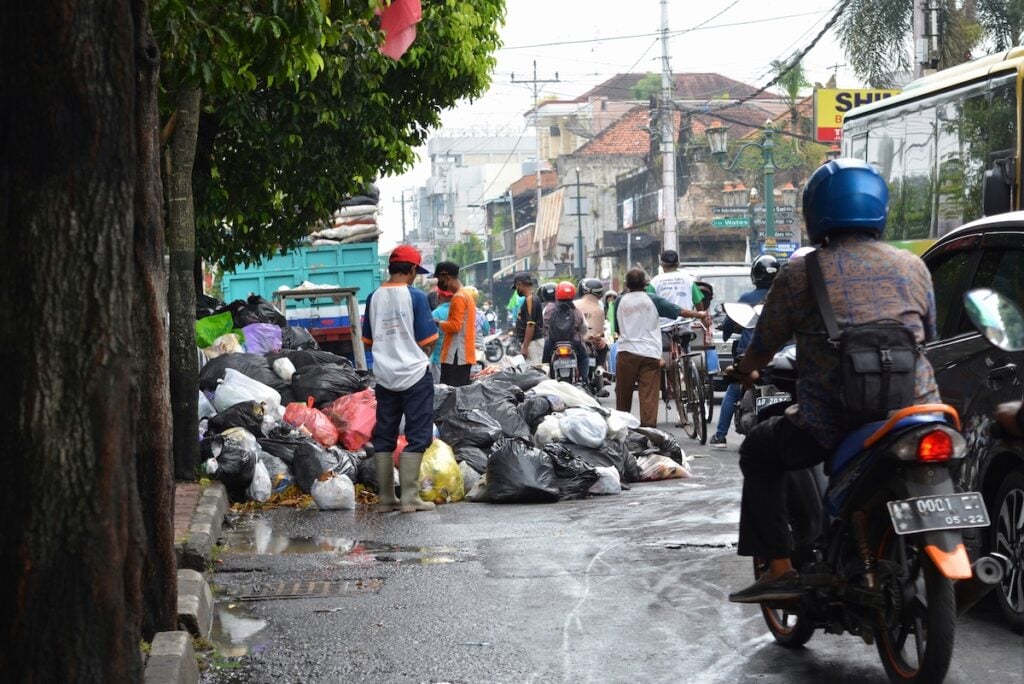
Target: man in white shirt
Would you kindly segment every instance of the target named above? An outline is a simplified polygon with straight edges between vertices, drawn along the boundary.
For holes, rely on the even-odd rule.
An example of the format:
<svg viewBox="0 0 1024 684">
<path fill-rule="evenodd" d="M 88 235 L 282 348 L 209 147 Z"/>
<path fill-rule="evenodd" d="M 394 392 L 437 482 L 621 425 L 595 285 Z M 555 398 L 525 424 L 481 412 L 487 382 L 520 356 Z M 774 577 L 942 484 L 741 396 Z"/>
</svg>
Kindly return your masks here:
<svg viewBox="0 0 1024 684">
<path fill-rule="evenodd" d="M 683 316 L 687 317 L 694 316 L 696 312 L 696 306 L 704 299 L 703 294 L 695 284 L 695 278 L 685 271 L 678 270 L 679 262 L 678 253 L 674 250 L 665 250 L 660 257 L 662 273 L 652 278 L 650 284 L 653 289 L 653 293 L 686 311 Z M 675 319 L 662 317 L 660 322 L 668 323 Z"/>
<path fill-rule="evenodd" d="M 373 352 L 377 412 L 372 442 L 375 453 L 375 467 L 380 489 L 378 511 L 414 512 L 434 509 L 434 503 L 422 501 L 419 495 L 419 475 L 423 454 L 433 441 L 433 385 L 429 356 L 438 336 L 427 297 L 421 290 L 411 287 L 417 275 L 428 273 L 421 265 L 421 255 L 414 247 L 399 244 L 389 257 L 389 280 L 367 297 L 362 329 L 362 340 Z M 393 453 L 397 445 L 400 424 L 404 416 L 407 446 L 399 457 L 400 500 L 395 498 Z"/>
</svg>

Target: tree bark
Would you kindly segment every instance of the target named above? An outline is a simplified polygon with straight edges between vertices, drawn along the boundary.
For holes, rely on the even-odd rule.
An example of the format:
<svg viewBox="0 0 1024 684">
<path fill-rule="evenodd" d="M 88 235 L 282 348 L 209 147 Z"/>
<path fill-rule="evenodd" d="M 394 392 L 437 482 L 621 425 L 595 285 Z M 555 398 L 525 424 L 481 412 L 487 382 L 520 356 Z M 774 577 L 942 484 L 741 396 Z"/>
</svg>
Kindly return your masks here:
<svg viewBox="0 0 1024 684">
<path fill-rule="evenodd" d="M 174 630 L 177 626 L 177 589 L 173 518 L 174 502 L 174 483 L 172 469 L 166 269 L 164 262 L 165 247 L 162 221 L 163 197 L 160 176 L 159 114 L 157 104 L 159 69 L 159 51 L 149 27 L 147 0 L 132 0 L 138 26 L 145 28 L 135 33 L 136 89 L 136 142 L 140 167 L 135 189 L 133 326 L 136 343 L 133 397 L 133 405 L 138 405 L 135 462 L 146 537 L 146 548 L 142 588 L 144 608 L 141 638 L 150 641 L 156 632 Z"/>
<path fill-rule="evenodd" d="M 6 319 L 0 329 L 0 365 L 5 377 L 0 399 L 0 445 L 7 487 L 0 501 L 0 670 L 8 682 L 129 682 L 141 680 L 142 567 L 145 547 L 136 473 L 136 423 L 148 420 L 133 403 L 134 345 L 133 335 L 135 202 L 139 179 L 136 32 L 149 30 L 128 0 L 48 0 L 13 4 L 0 13 L 0 241 L 0 309 Z"/>
<path fill-rule="evenodd" d="M 169 156 L 167 243 L 170 255 L 168 302 L 170 317 L 170 391 L 173 425 L 174 476 L 179 479 L 195 480 L 199 463 L 198 432 L 198 364 L 195 339 L 196 292 L 193 276 L 195 257 L 195 230 L 192 185 L 192 173 L 195 156 L 201 94 L 198 89 L 184 88 L 178 92 L 176 105 L 178 119 L 171 141 Z"/>
</svg>

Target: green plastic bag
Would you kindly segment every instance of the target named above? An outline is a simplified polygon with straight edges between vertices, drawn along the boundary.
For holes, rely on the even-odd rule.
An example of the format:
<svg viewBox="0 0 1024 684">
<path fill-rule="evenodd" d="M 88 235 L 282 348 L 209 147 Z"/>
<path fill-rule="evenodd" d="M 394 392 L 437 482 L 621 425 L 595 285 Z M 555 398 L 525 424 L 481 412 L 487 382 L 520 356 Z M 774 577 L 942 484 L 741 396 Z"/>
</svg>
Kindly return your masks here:
<svg viewBox="0 0 1024 684">
<path fill-rule="evenodd" d="M 197 346 L 201 348 L 205 348 L 213 344 L 216 339 L 221 336 L 232 332 L 233 326 L 233 320 L 231 312 L 227 311 L 220 314 L 206 317 L 201 319 L 196 322 L 196 338 Z"/>
</svg>

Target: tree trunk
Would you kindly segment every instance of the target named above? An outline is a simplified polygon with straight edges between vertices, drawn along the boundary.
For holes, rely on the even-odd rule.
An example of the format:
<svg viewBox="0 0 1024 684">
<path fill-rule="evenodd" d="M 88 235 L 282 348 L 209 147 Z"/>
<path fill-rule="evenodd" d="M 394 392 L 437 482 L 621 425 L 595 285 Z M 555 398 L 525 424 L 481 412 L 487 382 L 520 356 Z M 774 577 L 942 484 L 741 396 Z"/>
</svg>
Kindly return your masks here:
<svg viewBox="0 0 1024 684">
<path fill-rule="evenodd" d="M 135 379 L 133 405 L 138 407 L 135 463 L 146 534 L 146 548 L 142 590 L 144 607 L 141 636 L 149 642 L 156 632 L 174 630 L 177 626 L 177 598 L 176 561 L 173 536 L 174 484 L 172 468 L 167 309 L 167 287 L 162 219 L 163 197 L 160 176 L 159 115 L 157 104 L 159 52 L 149 28 L 147 0 L 132 0 L 134 13 L 142 20 L 136 23 L 147 30 L 137 30 L 135 37 L 135 58 L 137 67 L 136 140 L 140 169 L 135 189 L 133 322 L 135 341 Z"/>
<path fill-rule="evenodd" d="M 192 186 L 192 172 L 195 155 L 201 93 L 198 89 L 182 89 L 177 96 L 178 120 L 169 150 L 168 207 L 167 239 L 170 256 L 168 301 L 170 317 L 170 391 L 173 421 L 174 474 L 176 478 L 194 480 L 199 463 L 198 434 L 198 364 L 195 339 L 196 292 L 193 277 L 195 257 L 195 234 Z"/>
<path fill-rule="evenodd" d="M 148 30 L 126 0 L 50 0 L 13 4 L 0 13 L 0 132 L 0 307 L 5 319 L 0 329 L 0 367 L 5 375 L 0 400 L 0 447 L 8 486 L 0 500 L 0 643 L 0 670 L 8 682 L 128 682 L 141 680 L 142 565 L 145 547 L 135 466 L 137 405 L 133 404 L 134 205 L 140 174 L 135 33 Z"/>
</svg>

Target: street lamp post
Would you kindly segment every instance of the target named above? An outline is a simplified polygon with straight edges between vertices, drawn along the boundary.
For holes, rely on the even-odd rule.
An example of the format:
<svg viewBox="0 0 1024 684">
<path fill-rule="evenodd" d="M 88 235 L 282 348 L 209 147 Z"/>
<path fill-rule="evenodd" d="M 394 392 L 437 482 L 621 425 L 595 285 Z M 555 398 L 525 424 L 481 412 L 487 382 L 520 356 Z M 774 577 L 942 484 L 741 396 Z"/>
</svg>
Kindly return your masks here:
<svg viewBox="0 0 1024 684">
<path fill-rule="evenodd" d="M 724 126 L 719 122 L 715 122 L 706 129 L 706 137 L 712 154 L 718 163 L 727 170 L 734 169 L 745 149 L 753 147 L 761 150 L 763 159 L 765 222 L 765 232 L 767 240 L 774 240 L 775 233 L 774 175 L 776 168 L 774 159 L 775 131 L 769 120 L 765 125 L 760 142 L 750 142 L 743 145 L 737 152 L 731 162 L 726 163 L 728 136 L 728 127 Z"/>
<path fill-rule="evenodd" d="M 575 167 L 576 183 L 576 210 L 578 226 L 578 232 L 576 240 L 576 266 L 579 276 L 581 280 L 585 275 L 584 245 L 582 229 L 581 195 L 580 184 L 580 167 Z"/>
</svg>

